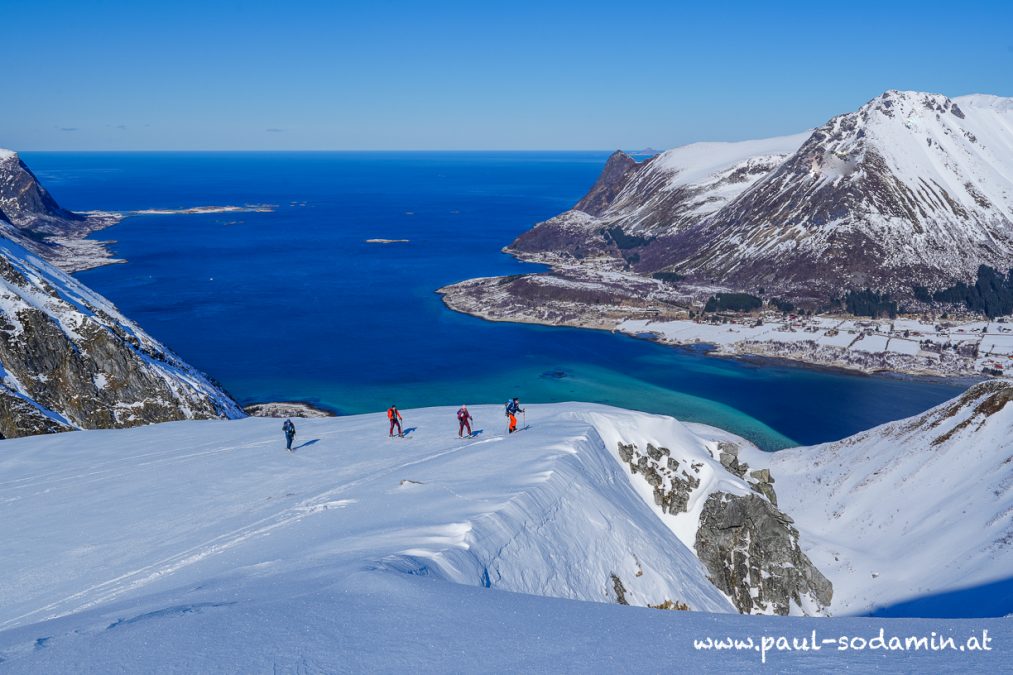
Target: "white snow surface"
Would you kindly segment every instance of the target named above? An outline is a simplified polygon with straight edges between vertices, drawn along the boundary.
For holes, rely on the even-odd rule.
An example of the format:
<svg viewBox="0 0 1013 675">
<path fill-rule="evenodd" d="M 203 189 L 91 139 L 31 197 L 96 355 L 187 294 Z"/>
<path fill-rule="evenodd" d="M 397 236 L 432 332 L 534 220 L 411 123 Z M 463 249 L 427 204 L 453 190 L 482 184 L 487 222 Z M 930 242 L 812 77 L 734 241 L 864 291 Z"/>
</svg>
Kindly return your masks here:
<svg viewBox="0 0 1013 675">
<path fill-rule="evenodd" d="M 1013 575 L 1013 404 L 987 415 L 981 406 L 997 391 L 1013 392 L 1013 379 L 978 384 L 962 397 L 937 406 L 923 415 L 884 425 L 837 442 L 767 454 L 747 447 L 741 455 L 753 468 L 767 467 L 773 475 L 780 508 L 795 518 L 803 550 L 834 585 L 832 610 L 836 614 L 857 614 L 920 597 L 1010 580 Z"/>
<path fill-rule="evenodd" d="M 794 153 L 811 134 L 811 130 L 799 134 L 755 140 L 735 142 L 699 142 L 667 150 L 652 161 L 656 167 L 673 173 L 671 186 L 685 186 L 706 184 L 731 168 L 757 158 L 771 158 L 773 162 L 779 157 L 783 157 Z"/>
<path fill-rule="evenodd" d="M 705 454 L 710 444 L 733 436 L 708 427 L 590 404 L 529 406 L 529 429 L 508 437 L 499 406 L 473 406 L 478 437 L 458 440 L 453 407 L 404 412 L 408 439 L 387 439 L 385 415 L 299 420 L 294 453 L 284 451 L 280 420 L 186 421 L 125 430 L 86 431 L 5 441 L 0 460 L 0 536 L 10 544 L 0 562 L 0 672 L 357 672 L 452 671 L 653 672 L 674 660 L 697 671 L 756 668 L 762 658 L 758 651 L 699 651 L 693 639 L 772 636 L 836 638 L 841 635 L 946 635 L 962 640 L 988 629 L 994 651 L 975 653 L 796 652 L 767 654 L 768 664 L 803 671 L 853 667 L 907 671 L 1010 668 L 1011 620 L 951 621 L 740 617 L 707 581 L 699 562 L 638 492 L 609 446 L 617 439 L 663 442 L 682 455 Z M 611 573 L 620 577 L 632 604 L 677 600 L 706 612 L 663 611 L 614 605 Z"/>
</svg>

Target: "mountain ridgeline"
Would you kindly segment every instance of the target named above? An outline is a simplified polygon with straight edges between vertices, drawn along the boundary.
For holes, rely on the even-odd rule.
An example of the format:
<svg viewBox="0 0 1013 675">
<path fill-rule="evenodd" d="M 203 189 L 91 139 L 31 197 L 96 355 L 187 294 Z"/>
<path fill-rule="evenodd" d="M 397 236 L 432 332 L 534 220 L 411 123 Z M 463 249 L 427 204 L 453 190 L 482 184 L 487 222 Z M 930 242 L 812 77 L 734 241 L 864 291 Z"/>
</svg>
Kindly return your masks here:
<svg viewBox="0 0 1013 675">
<path fill-rule="evenodd" d="M 895 301 L 949 301 L 975 285 L 982 265 L 1003 273 L 1013 266 L 1013 99 L 979 95 L 951 98 L 935 94 L 888 91 L 852 113 L 839 115 L 813 131 L 794 136 L 736 143 L 699 143 L 670 150 L 640 163 L 619 151 L 610 158 L 595 186 L 574 208 L 523 233 L 507 250 L 524 259 L 565 266 L 578 263 L 611 264 L 643 275 L 717 285 L 728 290 L 764 294 L 817 308 L 844 301 L 846 292 L 874 292 Z"/>
<path fill-rule="evenodd" d="M 0 436 L 7 438 L 83 428 L 118 428 L 165 421 L 243 416 L 242 411 L 223 390 L 120 314 L 112 304 L 51 263 L 74 263 L 65 255 L 72 241 L 97 228 L 101 222 L 62 209 L 15 154 L 0 150 L 0 378 Z"/>
</svg>

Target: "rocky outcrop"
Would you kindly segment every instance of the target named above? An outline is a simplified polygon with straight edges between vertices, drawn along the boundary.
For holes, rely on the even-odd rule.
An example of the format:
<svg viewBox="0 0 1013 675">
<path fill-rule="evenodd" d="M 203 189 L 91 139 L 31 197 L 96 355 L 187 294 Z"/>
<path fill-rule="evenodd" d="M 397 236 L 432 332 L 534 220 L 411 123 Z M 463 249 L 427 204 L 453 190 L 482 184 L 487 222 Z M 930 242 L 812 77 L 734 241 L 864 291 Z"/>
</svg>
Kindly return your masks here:
<svg viewBox="0 0 1013 675">
<path fill-rule="evenodd" d="M 0 438 L 9 438 L 70 431 L 71 427 L 34 402 L 5 387 L 0 387 Z"/>
<path fill-rule="evenodd" d="M 113 428 L 176 420 L 238 417 L 244 414 L 225 392 L 121 315 L 113 305 L 72 278 L 11 241 L 0 239 L 0 363 L 3 369 L 0 387 L 0 432 L 5 438 L 80 428 Z"/>
<path fill-rule="evenodd" d="M 736 495 L 716 491 L 708 497 L 700 517 L 695 547 L 698 557 L 707 569 L 714 584 L 730 597 L 740 612 L 788 615 L 793 604 L 807 611 L 819 611 L 830 604 L 833 592 L 832 585 L 801 550 L 798 543 L 799 533 L 792 525 L 793 521 L 768 501 L 756 495 Z"/>
<path fill-rule="evenodd" d="M 628 466 L 632 474 L 640 474 L 653 489 L 654 503 L 665 513 L 674 515 L 686 512 L 691 494 L 700 486 L 699 472 L 701 465 L 694 463 L 688 463 L 680 469 L 680 462 L 670 456 L 670 449 L 663 447 L 658 448 L 648 442 L 645 454 L 641 454 L 635 445 L 619 443 L 619 456 Z"/>
<path fill-rule="evenodd" d="M 798 532 L 793 526 L 793 520 L 777 508 L 777 497 L 773 489 L 774 477 L 767 468 L 750 471 L 748 464 L 739 460 L 740 446 L 731 440 L 717 440 L 708 449 L 710 464 L 683 450 L 676 458 L 670 449 L 647 443 L 642 452 L 636 444 L 619 442 L 617 448 L 620 461 L 651 487 L 654 503 L 663 514 L 696 520 L 689 525 L 679 524 L 679 532 L 696 532 L 692 540 L 684 542 L 695 550 L 715 586 L 727 595 L 740 612 L 788 615 L 793 609 L 810 614 L 821 614 L 832 599 L 832 585 L 800 549 Z M 741 493 L 728 492 L 736 487 Z"/>
<path fill-rule="evenodd" d="M 738 454 L 739 450 L 738 445 L 728 442 L 720 442 L 718 446 L 719 460 L 722 465 L 725 469 L 741 478 L 744 477 L 749 468 L 748 464 L 739 462 Z"/>
<path fill-rule="evenodd" d="M 86 234 L 117 221 L 117 214 L 78 215 L 61 207 L 15 153 L 0 149 L 0 377 L 0 436 L 7 438 L 83 428 L 112 428 L 178 420 L 243 416 L 243 412 L 222 389 L 143 332 L 140 327 L 123 317 L 112 304 L 64 273 L 110 262 L 100 243 L 82 239 Z"/>
</svg>

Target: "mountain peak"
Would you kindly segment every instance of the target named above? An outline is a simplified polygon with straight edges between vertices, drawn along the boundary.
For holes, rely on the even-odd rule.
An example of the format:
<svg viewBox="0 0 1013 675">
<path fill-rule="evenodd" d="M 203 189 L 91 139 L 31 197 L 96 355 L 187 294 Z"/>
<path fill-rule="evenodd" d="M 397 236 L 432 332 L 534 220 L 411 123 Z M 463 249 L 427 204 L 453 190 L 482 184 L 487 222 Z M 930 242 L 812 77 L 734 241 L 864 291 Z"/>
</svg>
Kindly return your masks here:
<svg viewBox="0 0 1013 675">
<path fill-rule="evenodd" d="M 630 174 L 644 164 L 638 164 L 629 154 L 617 149 L 609 158 L 597 181 L 588 193 L 574 208 L 592 215 L 599 215 L 612 202 Z"/>
</svg>

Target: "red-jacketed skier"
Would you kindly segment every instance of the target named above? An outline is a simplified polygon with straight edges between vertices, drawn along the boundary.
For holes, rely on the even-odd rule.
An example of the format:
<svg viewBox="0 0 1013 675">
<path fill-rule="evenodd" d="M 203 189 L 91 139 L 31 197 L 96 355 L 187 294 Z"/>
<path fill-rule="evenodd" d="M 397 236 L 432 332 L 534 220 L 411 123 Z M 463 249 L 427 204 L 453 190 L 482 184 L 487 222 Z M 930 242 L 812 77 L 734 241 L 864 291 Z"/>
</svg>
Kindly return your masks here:
<svg viewBox="0 0 1013 675">
<path fill-rule="evenodd" d="M 394 436 L 394 429 L 397 428 L 397 436 L 404 438 L 401 423 L 402 417 L 397 409 L 396 405 L 392 405 L 387 412 L 388 418 L 390 422 L 389 434 L 390 438 Z"/>
<path fill-rule="evenodd" d="M 467 430 L 467 436 L 472 436 L 471 422 L 473 418 L 468 410 L 466 405 L 462 405 L 457 412 L 457 418 L 459 422 L 459 437 L 464 437 L 464 431 Z"/>
</svg>

